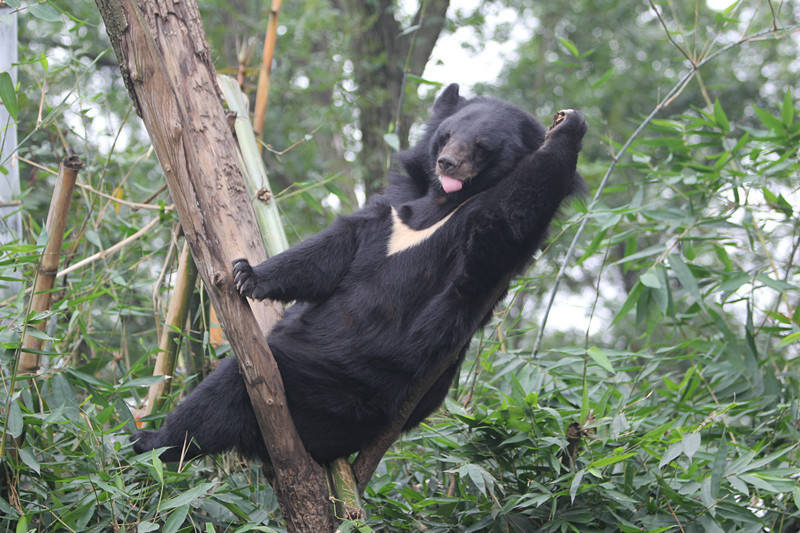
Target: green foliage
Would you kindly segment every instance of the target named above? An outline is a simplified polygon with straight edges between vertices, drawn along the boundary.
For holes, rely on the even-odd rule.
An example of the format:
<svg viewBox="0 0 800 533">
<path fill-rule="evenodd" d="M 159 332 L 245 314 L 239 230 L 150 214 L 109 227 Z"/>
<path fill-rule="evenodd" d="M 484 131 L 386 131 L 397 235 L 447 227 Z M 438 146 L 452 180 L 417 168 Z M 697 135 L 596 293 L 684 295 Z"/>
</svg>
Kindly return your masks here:
<svg viewBox="0 0 800 533">
<path fill-rule="evenodd" d="M 793 531 L 800 527 L 800 429 L 800 303 L 798 189 L 800 131 L 796 87 L 797 41 L 779 32 L 773 39 L 741 44 L 703 67 L 633 143 L 596 202 L 575 202 L 552 231 L 552 242 L 531 270 L 518 279 L 486 328 L 478 334 L 445 409 L 393 447 L 367 490 L 368 518 L 342 524 L 342 531 L 625 531 Z M 281 531 L 277 500 L 257 468 L 229 456 L 177 466 L 161 464 L 153 454 L 132 455 L 126 437 L 137 422 L 132 414 L 154 379 L 150 374 L 175 264 L 176 219 L 163 192 L 149 200 L 150 210 L 112 201 L 107 196 L 141 204 L 159 190 L 164 180 L 121 81 L 93 3 L 9 4 L 32 16 L 20 18 L 19 84 L 0 75 L 0 96 L 19 126 L 25 232 L 14 242 L 0 244 L 0 284 L 19 282 L 29 290 L 46 236 L 43 227 L 59 158 L 75 150 L 86 162 L 73 202 L 61 268 L 110 247 L 157 217 L 157 229 L 122 249 L 58 280 L 52 311 L 31 317 L 25 289 L 4 294 L 0 310 L 0 422 L 5 440 L 0 465 L 0 531 Z M 492 29 L 488 21 L 499 8 L 511 9 L 536 32 L 507 64 L 498 87 L 475 89 L 518 102 L 543 118 L 562 106 L 580 106 L 592 125 L 579 166 L 593 191 L 626 137 L 689 66 L 676 44 L 700 58 L 748 32 L 772 27 L 771 9 L 743 1 L 720 13 L 689 1 L 657 5 L 675 45 L 650 7 L 611 0 L 557 4 L 508 1 L 455 12 L 449 28 L 471 27 L 480 38 L 466 47 L 511 35 L 508 24 Z M 324 226 L 338 212 L 354 209 L 363 185 L 350 167 L 360 147 L 356 119 L 359 95 L 352 71 L 370 63 L 350 56 L 342 12 L 327 0 L 306 0 L 284 3 L 267 123 L 268 165 L 293 242 Z M 266 4 L 251 2 L 203 2 L 204 21 L 220 71 L 236 71 L 236 38 L 262 34 Z M 172 385 L 175 400 L 207 370 L 199 362 L 226 354 L 208 344 L 208 305 L 199 289 L 183 344 L 182 366 Z M 13 375 L 22 333 L 46 317 L 44 369 L 36 380 Z M 574 227 L 587 221 L 544 333 L 545 347 L 531 357 L 546 298 Z M 797 20 L 796 4 L 775 6 L 777 26 Z M 410 98 L 409 111 L 420 118 L 426 101 Z M 257 56 L 248 65 L 247 90 L 252 90 Z"/>
</svg>

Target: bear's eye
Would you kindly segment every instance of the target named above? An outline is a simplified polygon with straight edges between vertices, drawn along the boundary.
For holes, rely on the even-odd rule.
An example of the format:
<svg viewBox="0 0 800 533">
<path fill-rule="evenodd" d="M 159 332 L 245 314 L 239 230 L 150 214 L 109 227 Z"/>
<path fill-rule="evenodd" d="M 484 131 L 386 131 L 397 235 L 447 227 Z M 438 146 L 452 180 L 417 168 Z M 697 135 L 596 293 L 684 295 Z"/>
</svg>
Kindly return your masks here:
<svg viewBox="0 0 800 533">
<path fill-rule="evenodd" d="M 437 154 L 443 148 L 450 138 L 452 132 L 448 131 L 449 132 L 442 133 L 437 139 L 434 145 L 434 149 Z"/>
<path fill-rule="evenodd" d="M 476 149 L 481 152 L 487 152 L 490 150 L 489 147 L 483 139 L 479 138 L 475 138 L 474 140 L 474 144 Z"/>
</svg>

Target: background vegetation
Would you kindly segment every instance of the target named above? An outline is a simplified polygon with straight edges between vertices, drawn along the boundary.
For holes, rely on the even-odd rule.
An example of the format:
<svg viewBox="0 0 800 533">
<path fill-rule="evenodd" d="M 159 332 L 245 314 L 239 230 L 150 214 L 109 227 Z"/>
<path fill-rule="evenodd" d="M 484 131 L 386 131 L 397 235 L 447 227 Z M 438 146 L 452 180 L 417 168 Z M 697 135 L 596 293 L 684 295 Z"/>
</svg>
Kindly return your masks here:
<svg viewBox="0 0 800 533">
<path fill-rule="evenodd" d="M 414 5 L 378 1 L 295 0 L 286 2 L 281 17 L 266 130 L 270 175 L 292 243 L 318 230 L 340 213 L 351 211 L 375 188 L 375 167 L 415 132 L 439 84 L 474 79 L 476 65 L 442 56 L 445 41 L 476 52 L 500 42 L 508 51 L 496 81 L 472 85 L 470 93 L 500 96 L 533 111 L 543 122 L 559 107 L 581 107 L 591 123 L 579 167 L 589 183 L 590 195 L 564 211 L 550 242 L 528 273 L 516 280 L 489 326 L 479 333 L 444 409 L 393 447 L 367 490 L 367 522 L 342 526 L 363 531 L 780 531 L 800 531 L 800 352 L 799 183 L 800 112 L 797 101 L 799 7 L 795 2 L 741 1 L 714 10 L 703 2 L 672 0 L 655 3 L 608 0 L 558 3 L 518 1 L 452 3 L 427 71 L 410 70 L 402 100 L 378 77 L 387 63 L 405 65 L 418 24 Z M 0 531 L 280 531 L 276 500 L 258 470 L 231 456 L 199 460 L 179 468 L 163 465 L 151 455 L 134 456 L 125 437 L 135 424 L 130 411 L 146 397 L 180 239 L 158 162 L 134 113 L 93 2 L 7 3 L 19 11 L 19 84 L 2 95 L 4 105 L 17 111 L 24 234 L 0 247 L 0 284 L 9 285 L 0 307 L 0 366 L 3 448 L 0 483 Z M 58 161 L 73 151 L 85 160 L 64 243 L 62 269 L 111 246 L 158 217 L 157 228 L 119 251 L 59 279 L 53 310 L 44 316 L 28 315 L 29 289 L 45 238 L 43 227 Z M 263 37 L 267 7 L 263 1 L 207 2 L 201 5 L 217 68 L 232 75 L 238 71 L 237 44 Z M 208 343 L 208 306 L 198 288 L 183 343 L 183 362 L 173 393 L 175 402 L 228 350 Z M 47 365 L 36 379 L 14 375 L 22 332 L 45 318 Z M 388 8 L 395 26 L 388 41 L 408 43 L 382 53 L 362 43 L 379 24 L 367 15 Z M 391 111 L 370 137 L 365 116 L 375 108 Z M 247 62 L 247 88 L 254 88 L 257 52 Z M 546 324 L 545 312 L 560 266 L 565 265 Z M 422 20 L 433 24 L 442 2 L 431 1 Z M 152 206 L 138 209 L 107 196 Z M 623 152 L 623 147 L 638 126 L 647 123 Z"/>
</svg>

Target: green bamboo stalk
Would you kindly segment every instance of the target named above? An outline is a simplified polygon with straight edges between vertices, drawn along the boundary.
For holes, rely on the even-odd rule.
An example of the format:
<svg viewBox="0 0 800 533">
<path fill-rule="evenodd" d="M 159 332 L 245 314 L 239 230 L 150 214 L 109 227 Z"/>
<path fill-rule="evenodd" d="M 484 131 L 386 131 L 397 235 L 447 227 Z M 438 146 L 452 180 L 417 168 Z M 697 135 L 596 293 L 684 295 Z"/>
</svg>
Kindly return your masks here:
<svg viewBox="0 0 800 533">
<path fill-rule="evenodd" d="M 248 191 L 252 200 L 262 238 L 269 257 L 288 249 L 288 243 L 275 201 L 270 188 L 265 167 L 263 163 L 252 127 L 247 119 L 249 106 L 247 99 L 235 79 L 218 74 L 218 81 L 228 107 L 236 113 L 234 127 L 242 156 L 241 164 Z M 328 468 L 329 476 L 333 484 L 334 499 L 337 503 L 337 517 L 359 517 L 363 515 L 356 481 L 350 464 L 347 458 L 338 458 Z"/>
<path fill-rule="evenodd" d="M 258 145 L 251 125 L 248 119 L 248 101 L 235 79 L 218 74 L 217 79 L 227 105 L 236 115 L 234 126 L 242 157 L 241 166 L 250 197 L 254 208 L 264 244 L 269 256 L 273 256 L 288 248 L 288 243 L 278 211 L 276 203 L 268 181 L 267 172 L 258 150 Z"/>
<path fill-rule="evenodd" d="M 32 298 L 31 311 L 35 313 L 42 313 L 50 309 L 52 291 L 56 277 L 67 216 L 78 172 L 83 166 L 82 161 L 76 156 L 71 156 L 61 161 L 56 183 L 51 202 L 46 223 L 46 230 L 48 237 L 46 248 L 43 252 L 35 281 Z M 39 369 L 42 339 L 26 332 L 23 337 L 22 346 L 22 351 L 19 362 L 19 370 L 23 373 L 34 373 Z M 40 331 L 45 331 L 46 319 L 31 325 Z"/>
<path fill-rule="evenodd" d="M 149 389 L 147 401 L 143 410 L 137 413 L 138 417 L 147 416 L 159 407 L 169 392 L 178 354 L 179 344 L 182 330 L 186 323 L 189 305 L 194 289 L 197 276 L 197 270 L 190 253 L 188 243 L 185 242 L 179 257 L 178 269 L 164 327 L 159 342 L 159 351 L 153 372 L 153 376 L 165 376 L 165 379 L 151 385 Z"/>
</svg>

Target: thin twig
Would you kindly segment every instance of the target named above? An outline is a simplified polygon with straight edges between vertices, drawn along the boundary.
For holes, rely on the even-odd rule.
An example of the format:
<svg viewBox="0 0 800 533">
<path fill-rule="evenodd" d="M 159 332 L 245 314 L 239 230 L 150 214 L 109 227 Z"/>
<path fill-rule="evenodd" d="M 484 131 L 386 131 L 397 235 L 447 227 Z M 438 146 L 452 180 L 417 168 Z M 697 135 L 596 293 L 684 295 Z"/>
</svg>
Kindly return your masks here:
<svg viewBox="0 0 800 533">
<path fill-rule="evenodd" d="M 145 203 L 141 203 L 133 202 L 121 199 L 95 189 L 89 185 L 78 182 L 77 181 L 76 186 L 114 202 L 137 209 L 161 210 L 163 209 L 167 210 L 172 209 L 172 206 L 167 207 Z"/>
<path fill-rule="evenodd" d="M 167 185 L 165 182 L 163 185 L 143 201 L 144 204 L 148 204 L 160 194 L 167 189 Z"/>
<path fill-rule="evenodd" d="M 657 8 L 654 4 L 652 0 L 649 0 L 649 4 L 656 15 L 663 28 L 668 39 L 684 56 L 692 65 L 696 65 L 696 60 L 691 57 L 676 41 L 674 41 L 666 24 L 661 14 Z"/>
<path fill-rule="evenodd" d="M 769 29 L 746 36 L 721 48 L 701 61 L 693 65 L 655 107 L 631 135 L 619 151 L 607 170 L 597 190 L 565 255 L 551 290 L 549 299 L 537 336 L 536 342 L 531 357 L 536 358 L 540 349 L 546 324 L 562 279 L 589 218 L 588 214 L 595 208 L 604 189 L 620 158 L 649 123 L 686 84 L 693 75 L 703 66 L 729 50 L 748 42 L 759 40 L 770 34 L 779 32 Z M 788 34 L 800 29 L 800 24 L 797 24 L 778 29 L 781 33 Z M 779 38 L 776 34 L 773 38 Z"/>
<path fill-rule="evenodd" d="M 135 233 L 112 246 L 93 255 L 88 257 L 61 271 L 55 277 L 60 278 L 93 262 L 103 258 L 116 252 L 145 234 L 151 229 L 160 221 L 160 217 L 154 217 L 151 221 Z"/>
</svg>

